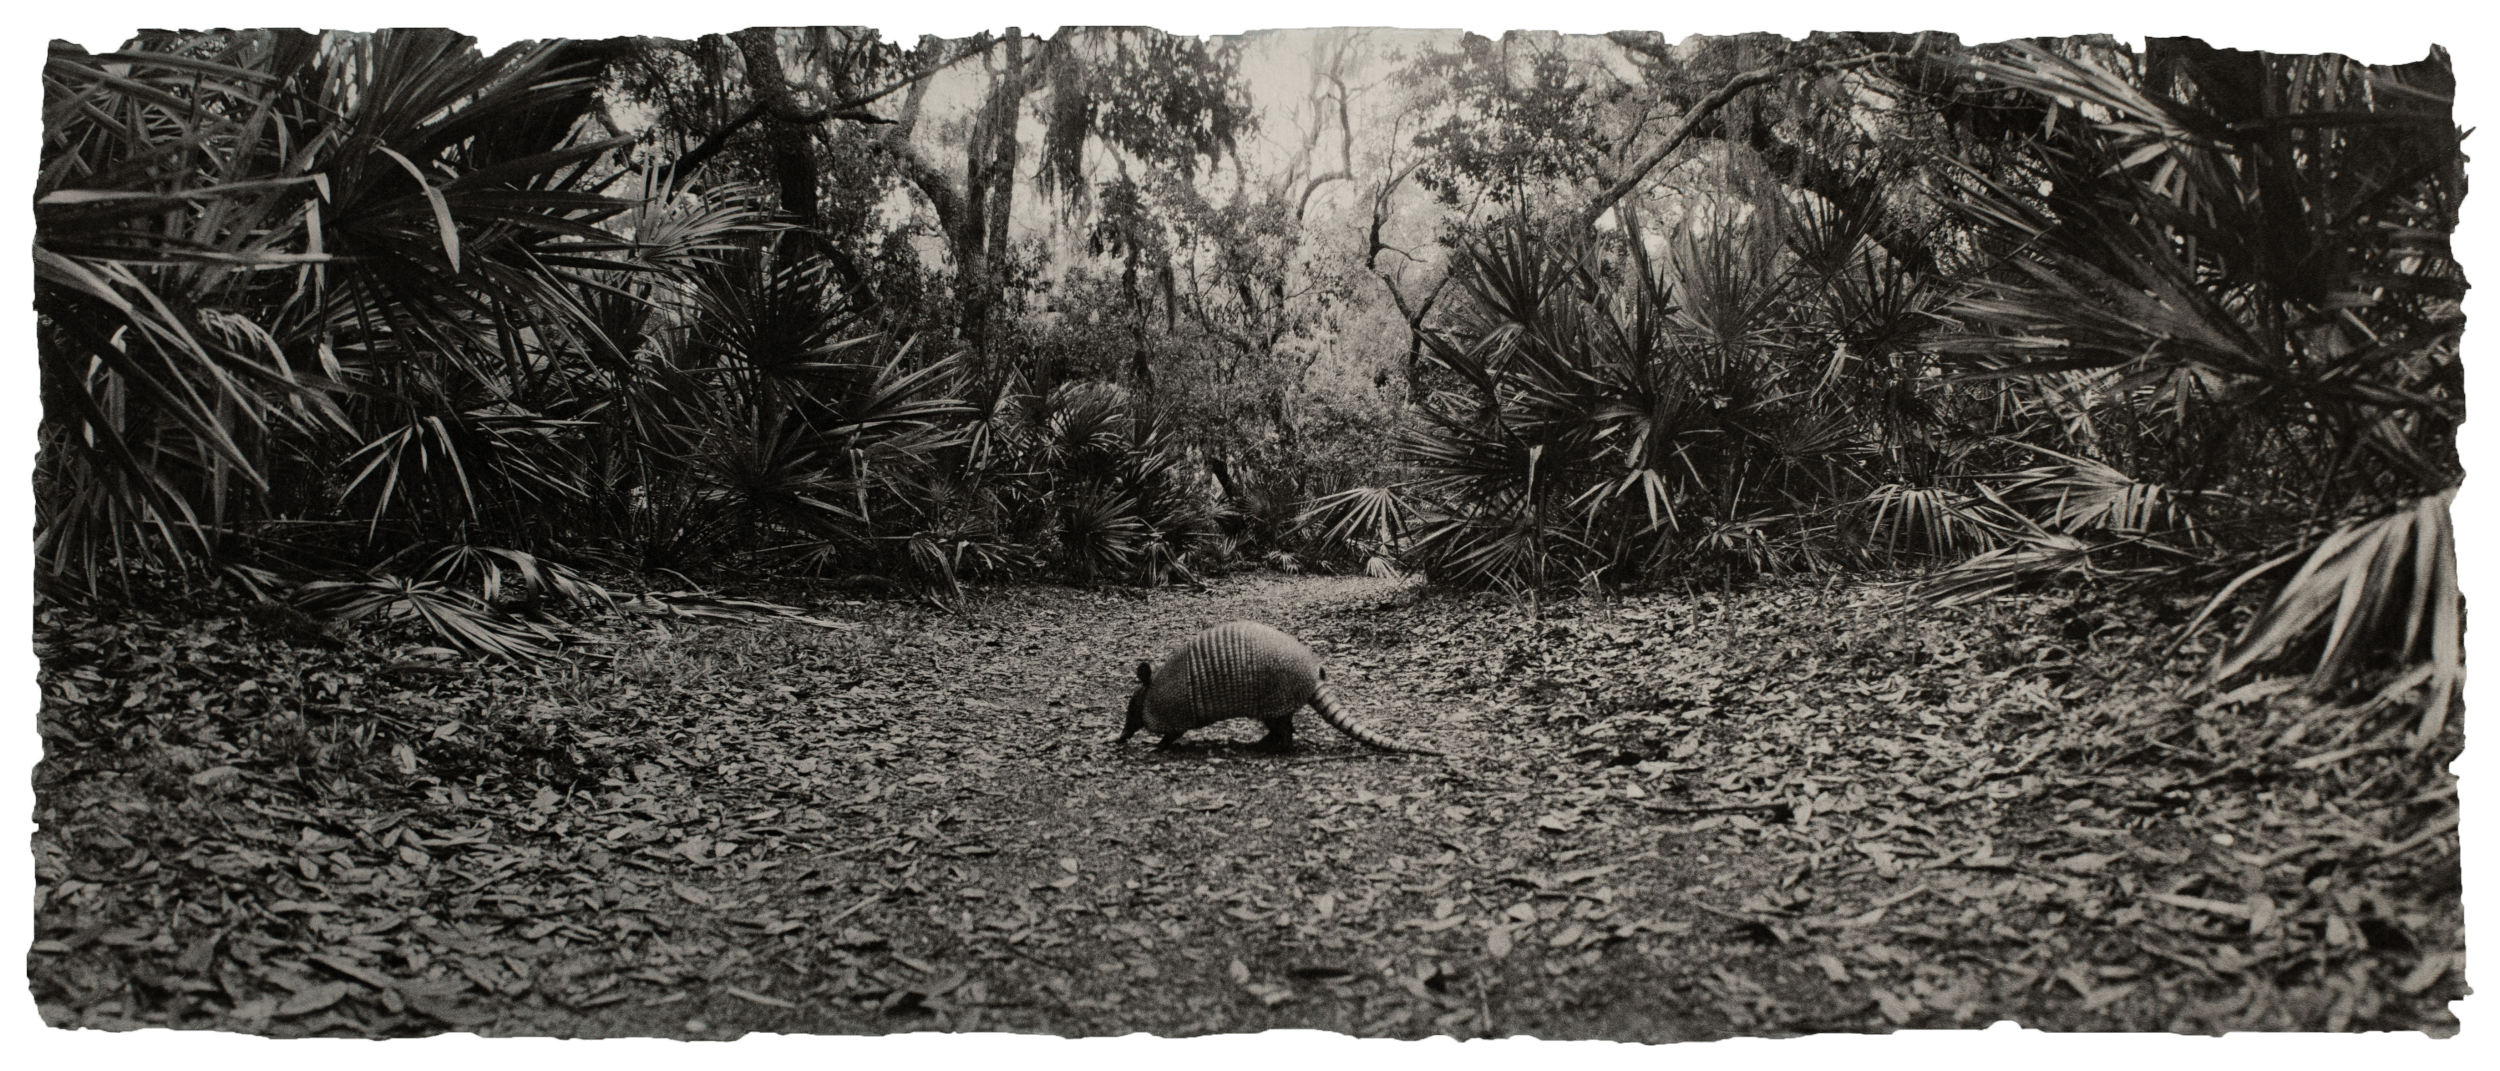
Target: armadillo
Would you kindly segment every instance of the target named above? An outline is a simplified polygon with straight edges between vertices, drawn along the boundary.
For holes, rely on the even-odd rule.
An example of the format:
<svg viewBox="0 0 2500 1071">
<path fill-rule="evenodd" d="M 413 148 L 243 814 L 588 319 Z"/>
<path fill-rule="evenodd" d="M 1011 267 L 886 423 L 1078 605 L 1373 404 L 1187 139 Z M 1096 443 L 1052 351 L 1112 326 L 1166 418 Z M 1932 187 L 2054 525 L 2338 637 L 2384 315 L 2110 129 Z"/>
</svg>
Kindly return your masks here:
<svg viewBox="0 0 2500 1071">
<path fill-rule="evenodd" d="M 1433 755 L 1440 753 L 1394 742 L 1346 717 L 1315 653 L 1303 643 L 1273 627 L 1250 621 L 1235 621 L 1205 629 L 1174 650 L 1158 668 L 1142 661 L 1136 669 L 1140 685 L 1129 701 L 1125 728 L 1117 742 L 1124 742 L 1142 728 L 1160 734 L 1166 747 L 1187 731 L 1238 717 L 1262 721 L 1269 729 L 1257 746 L 1278 751 L 1291 750 L 1294 716 L 1307 703 L 1324 720 L 1358 742 L 1378 750 Z"/>
</svg>

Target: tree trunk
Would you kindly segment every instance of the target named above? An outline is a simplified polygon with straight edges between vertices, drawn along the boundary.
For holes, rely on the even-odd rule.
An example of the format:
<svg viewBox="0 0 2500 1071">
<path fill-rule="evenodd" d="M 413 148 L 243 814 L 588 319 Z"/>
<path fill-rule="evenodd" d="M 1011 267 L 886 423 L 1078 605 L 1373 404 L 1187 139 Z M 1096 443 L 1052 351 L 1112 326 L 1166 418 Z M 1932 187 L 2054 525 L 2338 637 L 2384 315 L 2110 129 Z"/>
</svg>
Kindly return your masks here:
<svg viewBox="0 0 2500 1071">
<path fill-rule="evenodd" d="M 782 210 L 812 237 L 818 218 L 817 170 L 812 149 L 813 126 L 788 117 L 799 113 L 782 67 L 772 28 L 744 28 L 731 35 L 744 57 L 749 83 L 757 104 L 766 110 L 764 121 Z"/>
<path fill-rule="evenodd" d="M 943 172 L 913 149 L 910 144 L 921 94 L 915 90 L 906 106 L 905 118 L 884 133 L 881 142 L 884 149 L 892 156 L 903 176 L 922 192 L 937 219 L 940 231 L 952 240 L 962 226 L 965 213 L 961 193 L 954 188 Z"/>
<path fill-rule="evenodd" d="M 1012 168 L 1016 122 L 1020 114 L 1022 87 L 1022 49 L 1019 29 L 1010 26 L 1003 39 L 1007 58 L 1002 78 L 993 88 L 968 138 L 962 218 L 952 237 L 958 265 L 958 293 L 963 312 L 962 335 L 976 353 L 987 355 L 990 323 L 997 290 L 992 261 L 993 251 L 1003 255 L 1008 210 L 1012 205 L 1012 171 L 1001 181 L 999 162 L 1003 156 Z"/>
<path fill-rule="evenodd" d="M 1017 135 L 1022 113 L 1021 102 L 1025 92 L 1023 44 L 1016 27 L 1008 27 L 1002 44 L 1005 54 L 1005 73 L 1000 92 L 1002 97 L 998 126 L 992 131 L 997 143 L 991 179 L 992 224 L 989 228 L 987 258 L 993 273 L 1007 260 L 1020 141 Z"/>
<path fill-rule="evenodd" d="M 1210 450 L 1207 455 L 1208 465 L 1212 474 L 1217 481 L 1225 500 L 1230 503 L 1239 503 L 1243 501 L 1242 492 L 1237 482 L 1228 459 L 1221 451 Z"/>
</svg>

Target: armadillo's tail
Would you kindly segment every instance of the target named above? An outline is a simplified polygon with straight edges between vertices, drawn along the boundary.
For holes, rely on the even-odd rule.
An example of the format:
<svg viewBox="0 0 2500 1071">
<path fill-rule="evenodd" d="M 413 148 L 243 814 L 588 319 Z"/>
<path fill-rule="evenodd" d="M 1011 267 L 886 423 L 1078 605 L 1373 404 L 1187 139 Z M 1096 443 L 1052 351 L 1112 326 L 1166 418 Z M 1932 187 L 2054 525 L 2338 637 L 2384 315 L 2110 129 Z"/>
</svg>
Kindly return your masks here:
<svg viewBox="0 0 2500 1071">
<path fill-rule="evenodd" d="M 1323 680 L 1319 685 L 1310 704 L 1325 721 L 1358 742 L 1379 751 L 1438 756 L 1440 752 L 1392 741 L 1363 726 L 1346 715 L 1338 704 L 1333 686 Z"/>
</svg>

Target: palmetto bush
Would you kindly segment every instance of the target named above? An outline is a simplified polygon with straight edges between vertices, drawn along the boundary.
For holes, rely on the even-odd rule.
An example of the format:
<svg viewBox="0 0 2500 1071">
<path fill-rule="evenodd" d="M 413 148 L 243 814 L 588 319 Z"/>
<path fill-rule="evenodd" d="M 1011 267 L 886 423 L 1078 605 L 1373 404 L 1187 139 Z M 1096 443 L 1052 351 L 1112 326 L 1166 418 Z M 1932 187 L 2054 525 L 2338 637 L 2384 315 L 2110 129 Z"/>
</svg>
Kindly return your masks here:
<svg viewBox="0 0 2500 1071">
<path fill-rule="evenodd" d="M 1001 509 L 999 527 L 1079 583 L 1113 580 L 1159 585 L 1189 575 L 1182 557 L 1215 534 L 1211 495 L 1189 454 L 1163 420 L 1122 387 L 1093 380 L 1062 384 L 1045 394 L 1027 393 L 1020 378 L 1011 377 L 983 393 L 996 399 L 971 435 L 983 450 L 970 472 Z"/>
<path fill-rule="evenodd" d="M 46 69 L 45 140 L 36 198 L 38 343 L 45 411 L 38 477 L 39 555 L 52 590 L 90 589 L 132 569 L 229 576 L 264 596 L 310 576 L 334 577 L 298 591 L 305 604 L 347 615 L 419 620 L 462 645 L 511 655 L 550 634 L 511 617 L 502 604 L 583 592 L 566 562 L 681 567 L 777 553 L 867 568 L 929 566 L 927 491 L 960 436 L 953 359 L 879 336 L 816 264 L 768 250 L 773 229 L 751 192 L 727 185 L 695 196 L 664 173 L 630 173 L 608 158 L 627 143 L 578 136 L 600 67 L 597 47 L 523 44 L 483 57 L 462 37 L 428 30 L 326 35 L 261 31 L 147 35 L 103 57 L 56 45 Z M 470 548 L 449 558 L 409 554 L 422 547 Z"/>
<path fill-rule="evenodd" d="M 2447 249 L 2464 180 L 2445 56 L 2402 67 L 2368 67 L 2337 57 L 2278 57 L 2157 39 L 2142 58 L 2112 52 L 2070 55 L 2018 44 L 2002 58 L 1970 61 L 1991 80 L 2036 94 L 2056 117 L 2033 146 L 2037 171 L 2020 184 L 1970 180 L 1964 210 L 2002 260 L 2000 269 L 1954 311 L 1975 330 L 1950 346 L 1962 368 L 2004 384 L 2011 433 L 2050 463 L 2003 480 L 2004 500 L 2037 521 L 2028 548 L 2040 569 L 2126 567 L 2161 576 L 2228 565 L 2246 570 L 2216 600 L 2248 592 L 2292 562 L 2302 562 L 2215 665 L 2218 681 L 2278 655 L 2311 650 L 2321 686 L 2425 658 L 2405 686 L 2430 685 L 2420 733 L 2437 731 L 2462 666 L 2447 503 L 2460 473 L 2453 433 L 2463 415 L 2458 347 L 2463 280 Z M 1963 596 L 2004 588 L 2027 575 L 1997 554 L 1941 581 Z"/>
<path fill-rule="evenodd" d="M 855 570 L 874 568 L 918 576 L 925 590 L 953 592 L 955 579 L 912 548 L 912 542 L 938 525 L 933 488 L 946 479 L 945 457 L 963 442 L 967 405 L 952 395 L 962 370 L 956 355 L 926 356 L 915 342 L 896 342 L 872 328 L 821 260 L 786 257 L 773 250 L 745 249 L 712 258 L 667 304 L 674 319 L 655 338 L 653 364 L 666 373 L 646 376 L 640 406 L 658 417 L 652 429 L 618 427 L 620 438 L 640 445 L 639 467 L 676 516 L 717 535 L 716 543 L 693 549 L 671 541 L 641 547 L 645 555 L 694 549 L 717 560 L 725 554 L 788 558 Z"/>
<path fill-rule="evenodd" d="M 1840 520 L 1878 486 L 1888 448 L 1925 434 L 1908 415 L 1889 426 L 1853 393 L 1877 363 L 1891 368 L 1918 359 L 1895 354 L 1915 333 L 1886 325 L 1851 349 L 1845 319 L 1812 300 L 1820 270 L 1864 272 L 1914 307 L 1933 300 L 1860 232 L 1800 238 L 1813 260 L 1789 248 L 1795 233 L 1776 209 L 1701 216 L 1669 236 L 1665 265 L 1637 255 L 1606 263 L 1589 236 L 1542 236 L 1524 224 L 1510 224 L 1467 250 L 1460 272 L 1472 310 L 1428 342 L 1449 383 L 1421 408 L 1422 427 L 1400 447 L 1415 476 L 1393 488 L 1354 488 L 1313 503 L 1305 517 L 1329 537 L 1388 540 L 1434 576 L 1465 584 L 1533 590 L 1602 574 L 1616 578 L 1691 568 L 1743 572 L 1822 567 L 1864 556 L 1865 542 L 1842 539 Z M 1905 397 L 1938 388 L 1903 372 Z"/>
<path fill-rule="evenodd" d="M 107 563 L 151 563 L 184 570 L 239 560 L 269 521 L 300 519 L 323 496 L 364 495 L 369 525 L 420 523 L 445 535 L 509 520 L 505 503 L 567 488 L 547 441 L 552 425 L 511 398 L 553 338 L 576 330 L 545 297 L 560 264 L 614 248 L 591 224 L 623 206 L 582 188 L 589 165 L 616 145 L 572 137 L 589 88 L 564 45 L 515 46 L 488 58 L 447 32 L 394 31 L 358 36 L 265 32 L 143 36 L 122 52 L 97 57 L 57 44 L 46 66 L 45 139 L 36 193 L 38 345 L 45 412 L 38 546 L 48 576 L 84 585 L 107 573 Z M 356 468 L 337 465 L 343 439 Z"/>
</svg>

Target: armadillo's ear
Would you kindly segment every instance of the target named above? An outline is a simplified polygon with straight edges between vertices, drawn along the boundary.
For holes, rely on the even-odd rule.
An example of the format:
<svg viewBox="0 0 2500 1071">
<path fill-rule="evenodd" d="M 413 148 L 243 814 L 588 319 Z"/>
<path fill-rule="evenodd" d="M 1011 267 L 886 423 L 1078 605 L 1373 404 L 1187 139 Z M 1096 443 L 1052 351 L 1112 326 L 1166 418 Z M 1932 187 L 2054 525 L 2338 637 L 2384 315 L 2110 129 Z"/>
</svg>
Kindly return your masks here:
<svg viewBox="0 0 2500 1071">
<path fill-rule="evenodd" d="M 1153 670 L 1151 663 L 1146 661 L 1140 661 L 1137 668 L 1137 676 L 1141 685 L 1150 684 Z"/>
</svg>

